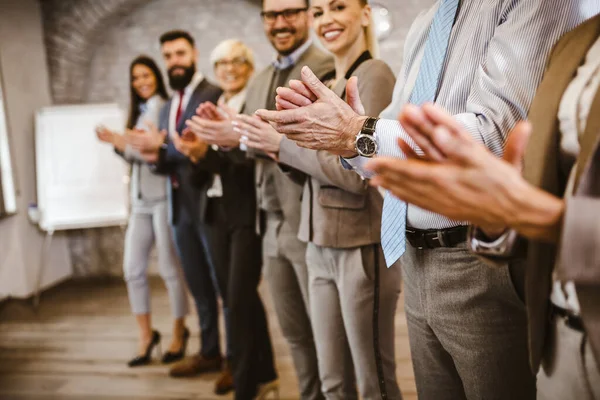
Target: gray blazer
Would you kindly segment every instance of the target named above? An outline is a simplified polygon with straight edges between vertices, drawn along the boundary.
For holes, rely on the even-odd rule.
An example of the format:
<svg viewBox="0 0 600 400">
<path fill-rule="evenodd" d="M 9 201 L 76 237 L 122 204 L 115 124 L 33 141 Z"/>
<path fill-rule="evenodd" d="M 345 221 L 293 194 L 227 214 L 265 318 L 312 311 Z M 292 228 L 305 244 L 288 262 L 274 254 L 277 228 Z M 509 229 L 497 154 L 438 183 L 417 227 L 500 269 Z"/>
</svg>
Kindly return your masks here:
<svg viewBox="0 0 600 400">
<path fill-rule="evenodd" d="M 300 201 L 302 193 L 302 185 L 292 180 L 281 171 L 275 162 L 258 158 L 256 168 L 257 202 L 259 208 L 266 204 L 266 211 L 281 212 L 294 231 L 298 229 L 300 222 Z M 251 116 L 256 110 L 266 107 L 270 96 L 274 96 L 277 94 L 269 90 L 276 69 L 271 64 L 255 76 L 248 88 L 244 112 Z M 322 76 L 334 69 L 333 61 L 329 55 L 312 44 L 300 58 L 289 74 L 288 82 L 293 79 L 300 79 L 302 66 L 308 65 L 317 76 Z"/>
<path fill-rule="evenodd" d="M 283 138 L 279 155 L 280 162 L 303 172 L 309 176 L 304 185 L 299 239 L 306 242 L 311 242 L 323 247 L 340 248 L 352 248 L 380 242 L 381 217 L 383 201 L 382 196 L 376 188 L 370 187 L 366 181 L 353 171 L 344 169 L 341 164 L 338 157 L 325 151 L 316 151 L 299 147 L 289 139 Z M 368 60 L 361 63 L 350 76 L 358 76 L 359 90 L 367 115 L 378 115 L 391 101 L 396 78 L 385 62 L 377 60 Z M 347 79 L 341 79 L 332 90 L 341 97 L 345 97 L 345 90 Z"/>
<path fill-rule="evenodd" d="M 130 197 L 132 206 L 137 207 L 142 207 L 162 200 L 166 201 L 167 197 L 167 177 L 153 173 L 149 165 L 143 161 L 138 151 L 127 146 L 122 154 L 119 153 L 124 159 L 132 164 L 130 187 Z M 137 121 L 135 128 L 140 129 L 147 129 L 147 122 L 158 126 L 160 110 L 164 105 L 166 101 L 156 94 L 148 100 L 144 109 Z"/>
</svg>

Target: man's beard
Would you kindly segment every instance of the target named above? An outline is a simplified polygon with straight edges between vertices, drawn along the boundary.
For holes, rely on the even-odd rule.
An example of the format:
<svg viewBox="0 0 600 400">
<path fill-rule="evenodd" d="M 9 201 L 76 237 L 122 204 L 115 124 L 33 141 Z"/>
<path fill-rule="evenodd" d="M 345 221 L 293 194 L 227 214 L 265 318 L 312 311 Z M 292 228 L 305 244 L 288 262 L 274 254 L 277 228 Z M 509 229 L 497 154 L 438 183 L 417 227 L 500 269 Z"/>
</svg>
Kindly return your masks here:
<svg viewBox="0 0 600 400">
<path fill-rule="evenodd" d="M 292 53 L 302 45 L 306 41 L 298 40 L 293 43 L 291 47 L 283 50 L 276 48 L 277 52 L 282 56 L 286 56 Z M 270 35 L 273 39 L 273 46 L 275 42 L 275 36 L 279 33 L 288 33 L 294 36 L 297 31 L 293 28 L 289 28 L 285 28 L 277 29 L 273 29 L 270 31 Z"/>
<path fill-rule="evenodd" d="M 186 67 L 182 66 L 174 66 L 169 69 L 168 74 L 169 79 L 169 83 L 172 89 L 177 91 L 182 90 L 190 84 L 196 71 L 196 67 L 195 63 L 192 63 L 191 66 Z M 174 75 L 173 72 L 176 69 L 184 69 L 184 75 Z"/>
</svg>

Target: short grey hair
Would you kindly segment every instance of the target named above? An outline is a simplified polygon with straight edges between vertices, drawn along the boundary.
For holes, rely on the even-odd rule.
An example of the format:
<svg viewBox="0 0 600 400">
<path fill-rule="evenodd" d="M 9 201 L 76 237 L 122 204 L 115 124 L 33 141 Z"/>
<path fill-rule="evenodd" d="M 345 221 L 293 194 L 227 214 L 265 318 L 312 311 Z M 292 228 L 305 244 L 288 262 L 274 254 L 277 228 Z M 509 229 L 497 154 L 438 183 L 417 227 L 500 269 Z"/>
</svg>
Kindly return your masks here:
<svg viewBox="0 0 600 400">
<path fill-rule="evenodd" d="M 221 42 L 215 47 L 210 56 L 210 61 L 213 66 L 214 67 L 217 62 L 229 56 L 234 49 L 240 49 L 243 56 L 251 67 L 254 68 L 254 56 L 252 50 L 241 41 L 237 39 L 228 39 Z"/>
</svg>

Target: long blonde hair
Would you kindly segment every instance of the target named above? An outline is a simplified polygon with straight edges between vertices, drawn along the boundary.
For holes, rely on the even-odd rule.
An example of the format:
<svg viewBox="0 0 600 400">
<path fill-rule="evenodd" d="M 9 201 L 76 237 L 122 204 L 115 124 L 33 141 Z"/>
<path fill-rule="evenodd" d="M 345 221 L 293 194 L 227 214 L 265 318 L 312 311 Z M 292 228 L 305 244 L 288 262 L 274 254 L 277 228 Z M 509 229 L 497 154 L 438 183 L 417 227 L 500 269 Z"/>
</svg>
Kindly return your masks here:
<svg viewBox="0 0 600 400">
<path fill-rule="evenodd" d="M 371 54 L 373 58 L 379 58 L 379 46 L 376 34 L 374 21 L 372 12 L 370 16 L 370 21 L 368 26 L 364 28 L 364 33 L 367 46 L 367 49 Z M 370 4 L 368 0 L 359 0 L 360 6 L 364 7 Z"/>
</svg>

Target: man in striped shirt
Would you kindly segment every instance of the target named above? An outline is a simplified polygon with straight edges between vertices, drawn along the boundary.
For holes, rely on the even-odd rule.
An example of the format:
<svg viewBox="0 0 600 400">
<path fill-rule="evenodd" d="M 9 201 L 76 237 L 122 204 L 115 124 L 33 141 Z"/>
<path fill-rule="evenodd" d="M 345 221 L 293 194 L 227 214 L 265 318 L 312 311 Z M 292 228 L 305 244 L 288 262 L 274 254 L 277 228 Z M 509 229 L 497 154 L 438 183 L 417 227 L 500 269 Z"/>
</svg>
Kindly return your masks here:
<svg viewBox="0 0 600 400">
<path fill-rule="evenodd" d="M 363 166 L 373 155 L 404 157 L 397 144 L 399 137 L 416 147 L 396 118 L 404 104 L 433 101 L 450 112 L 478 142 L 483 143 L 496 155 L 501 155 L 506 135 L 518 120 L 524 119 L 541 78 L 550 49 L 562 34 L 599 12 L 599 0 L 440 0 L 415 21 L 407 37 L 404 54 L 404 66 L 398 79 L 392 104 L 377 120 L 362 116 L 356 81 L 351 79 L 348 88 L 348 104 L 342 102 L 321 84 L 307 68 L 303 72 L 303 82 L 290 82 L 291 89 L 279 89 L 278 112 L 258 111 L 259 115 L 301 146 L 330 151 L 343 157 L 343 163 L 365 177 L 371 177 Z M 385 196 L 391 211 L 383 214 L 382 243 L 386 242 L 385 233 L 393 233 L 386 252 L 387 265 L 394 264 L 400 254 L 404 278 L 406 315 L 419 399 L 535 399 L 535 379 L 528 365 L 526 328 L 527 322 L 522 296 L 523 270 L 521 265 L 507 263 L 498 269 L 489 268 L 466 248 L 466 222 L 454 221 L 409 204 L 405 218 L 403 205 L 392 196 Z M 368 138 L 361 149 L 357 137 Z M 405 222 L 407 243 L 405 254 L 403 230 Z M 434 83 L 431 98 L 424 95 Z"/>
</svg>

